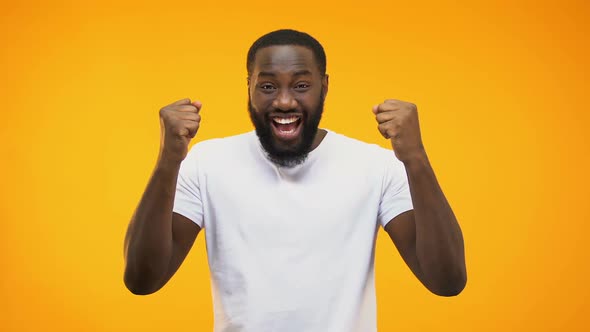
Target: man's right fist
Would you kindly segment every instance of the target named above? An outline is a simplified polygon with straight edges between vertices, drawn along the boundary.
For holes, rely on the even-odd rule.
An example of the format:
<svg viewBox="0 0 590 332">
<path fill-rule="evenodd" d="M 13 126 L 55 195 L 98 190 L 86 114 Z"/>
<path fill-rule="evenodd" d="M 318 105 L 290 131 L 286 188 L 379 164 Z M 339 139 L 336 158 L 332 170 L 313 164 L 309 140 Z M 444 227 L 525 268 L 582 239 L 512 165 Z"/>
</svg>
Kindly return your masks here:
<svg viewBox="0 0 590 332">
<path fill-rule="evenodd" d="M 175 102 L 162 108 L 159 113 L 160 118 L 161 134 L 160 159 L 170 162 L 180 162 L 186 157 L 190 140 L 195 136 L 199 128 L 201 118 L 199 114 L 202 104 L 200 101 L 192 101 L 186 98 Z"/>
</svg>

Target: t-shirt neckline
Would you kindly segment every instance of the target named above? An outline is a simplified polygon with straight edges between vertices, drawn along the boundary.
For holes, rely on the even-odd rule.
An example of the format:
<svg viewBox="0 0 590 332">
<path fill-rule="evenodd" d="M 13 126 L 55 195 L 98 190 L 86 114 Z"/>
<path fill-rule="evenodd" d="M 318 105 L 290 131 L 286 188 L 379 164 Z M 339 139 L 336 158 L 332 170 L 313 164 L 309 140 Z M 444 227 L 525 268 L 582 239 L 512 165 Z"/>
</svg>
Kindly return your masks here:
<svg viewBox="0 0 590 332">
<path fill-rule="evenodd" d="M 309 164 L 313 162 L 321 153 L 330 142 L 334 133 L 330 130 L 323 128 L 318 128 L 318 130 L 325 130 L 326 134 L 322 140 L 316 148 L 309 152 L 307 158 L 303 163 L 293 167 L 285 167 L 279 166 L 275 164 L 270 160 L 269 160 L 263 147 L 255 131 L 253 131 L 253 136 L 256 142 L 259 151 L 263 157 L 265 159 L 275 167 L 281 169 L 287 170 L 292 169 L 297 169 Z"/>
</svg>

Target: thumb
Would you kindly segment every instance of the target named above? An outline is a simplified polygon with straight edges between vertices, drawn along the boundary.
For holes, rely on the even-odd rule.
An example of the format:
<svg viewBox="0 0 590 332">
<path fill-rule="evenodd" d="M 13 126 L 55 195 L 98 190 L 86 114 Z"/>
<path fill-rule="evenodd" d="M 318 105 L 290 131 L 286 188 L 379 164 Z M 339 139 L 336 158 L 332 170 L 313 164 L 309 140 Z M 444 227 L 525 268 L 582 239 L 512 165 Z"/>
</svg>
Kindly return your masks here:
<svg viewBox="0 0 590 332">
<path fill-rule="evenodd" d="M 202 102 L 201 102 L 197 100 L 193 101 L 190 103 L 194 106 L 200 111 L 200 110 L 202 106 Z"/>
<path fill-rule="evenodd" d="M 378 109 L 379 105 L 376 105 L 372 107 L 372 111 L 375 115 L 376 114 L 378 113 Z"/>
</svg>

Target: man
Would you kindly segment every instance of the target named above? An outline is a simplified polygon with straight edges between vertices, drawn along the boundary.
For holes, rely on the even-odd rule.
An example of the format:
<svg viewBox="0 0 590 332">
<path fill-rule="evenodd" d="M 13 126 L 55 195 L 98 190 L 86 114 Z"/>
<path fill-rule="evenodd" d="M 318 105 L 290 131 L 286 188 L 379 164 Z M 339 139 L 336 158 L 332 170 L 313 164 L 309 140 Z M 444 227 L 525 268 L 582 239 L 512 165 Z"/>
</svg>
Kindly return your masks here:
<svg viewBox="0 0 590 332">
<path fill-rule="evenodd" d="M 382 135 L 391 140 L 393 151 L 358 141 L 328 130 L 318 128 L 328 87 L 324 49 L 316 40 L 307 34 L 291 30 L 278 30 L 261 37 L 251 47 L 247 60 L 250 116 L 256 131 L 231 137 L 200 142 L 188 152 L 188 145 L 199 129 L 201 102 L 182 99 L 161 109 L 162 143 L 156 168 L 129 226 L 125 242 L 125 284 L 134 294 L 147 294 L 157 291 L 171 278 L 186 256 L 200 230 L 204 228 L 211 277 L 216 331 L 363 331 L 376 331 L 376 317 L 373 267 L 375 240 L 379 225 L 384 227 L 412 272 L 433 293 L 443 296 L 458 295 L 465 286 L 466 276 L 462 232 L 437 182 L 421 141 L 416 105 L 398 100 L 388 100 L 372 108 Z"/>
</svg>

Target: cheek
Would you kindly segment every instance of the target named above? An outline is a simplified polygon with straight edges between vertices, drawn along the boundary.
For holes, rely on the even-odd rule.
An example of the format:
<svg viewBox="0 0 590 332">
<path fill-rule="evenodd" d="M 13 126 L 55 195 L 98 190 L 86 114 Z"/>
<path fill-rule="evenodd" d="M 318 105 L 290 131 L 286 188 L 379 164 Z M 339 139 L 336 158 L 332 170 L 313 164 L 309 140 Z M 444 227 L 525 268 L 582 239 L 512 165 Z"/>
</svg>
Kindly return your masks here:
<svg viewBox="0 0 590 332">
<path fill-rule="evenodd" d="M 254 107 L 257 112 L 263 112 L 267 110 L 271 107 L 273 100 L 273 98 L 263 94 L 259 93 L 253 93 L 251 99 L 252 106 Z"/>
<path fill-rule="evenodd" d="M 317 92 L 319 93 L 311 93 L 307 95 L 297 99 L 298 103 L 302 106 L 307 110 L 313 110 L 317 108 L 321 101 L 322 95 L 321 97 L 321 92 Z"/>
</svg>

